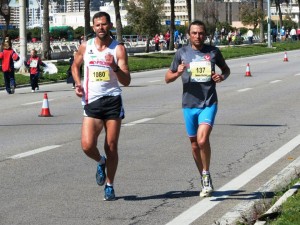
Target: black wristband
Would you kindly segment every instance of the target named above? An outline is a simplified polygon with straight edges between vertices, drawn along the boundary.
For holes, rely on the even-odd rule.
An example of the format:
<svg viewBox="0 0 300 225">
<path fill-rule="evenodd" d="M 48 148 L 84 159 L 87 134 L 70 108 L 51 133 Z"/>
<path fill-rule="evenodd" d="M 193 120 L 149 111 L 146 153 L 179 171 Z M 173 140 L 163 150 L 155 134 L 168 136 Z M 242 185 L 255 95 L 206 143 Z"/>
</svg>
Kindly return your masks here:
<svg viewBox="0 0 300 225">
<path fill-rule="evenodd" d="M 112 71 L 114 72 L 118 72 L 120 68 L 118 65 L 115 70 Z"/>
</svg>

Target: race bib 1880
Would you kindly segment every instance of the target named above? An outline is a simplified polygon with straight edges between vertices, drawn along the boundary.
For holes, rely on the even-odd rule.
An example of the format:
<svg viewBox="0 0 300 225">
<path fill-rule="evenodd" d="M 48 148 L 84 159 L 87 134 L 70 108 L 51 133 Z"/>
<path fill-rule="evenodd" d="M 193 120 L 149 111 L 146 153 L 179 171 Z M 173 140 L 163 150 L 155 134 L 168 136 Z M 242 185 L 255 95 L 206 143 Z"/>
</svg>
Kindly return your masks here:
<svg viewBox="0 0 300 225">
<path fill-rule="evenodd" d="M 198 62 L 192 62 L 190 63 L 191 81 L 194 82 L 207 82 L 211 81 L 211 77 L 212 73 L 211 68 L 211 62 L 209 61 L 202 61 Z"/>
<path fill-rule="evenodd" d="M 89 80 L 93 82 L 105 81 L 109 81 L 110 79 L 109 69 L 105 67 L 95 66 L 91 67 L 89 67 Z"/>
</svg>

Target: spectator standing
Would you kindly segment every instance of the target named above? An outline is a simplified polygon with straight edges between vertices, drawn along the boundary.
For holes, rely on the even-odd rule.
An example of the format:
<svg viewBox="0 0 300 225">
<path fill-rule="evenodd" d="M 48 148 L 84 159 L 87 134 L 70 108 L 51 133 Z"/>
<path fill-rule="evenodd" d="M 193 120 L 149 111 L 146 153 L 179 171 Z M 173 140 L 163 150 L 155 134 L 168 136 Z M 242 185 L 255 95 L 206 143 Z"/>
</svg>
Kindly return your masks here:
<svg viewBox="0 0 300 225">
<path fill-rule="evenodd" d="M 285 41 L 286 39 L 286 32 L 284 26 L 282 26 L 282 28 L 280 30 L 281 41 Z"/>
<path fill-rule="evenodd" d="M 232 41 L 232 32 L 231 29 L 228 33 L 227 37 L 228 43 L 228 45 L 229 47 Z"/>
<path fill-rule="evenodd" d="M 174 40 L 176 48 L 178 48 L 179 42 L 179 31 L 177 30 L 175 30 L 174 35 Z"/>
<path fill-rule="evenodd" d="M 209 170 L 210 166 L 211 150 L 209 138 L 217 111 L 217 106 L 218 102 L 216 88 L 216 84 L 225 80 L 230 75 L 230 70 L 225 61 L 220 51 L 217 47 L 204 44 L 206 37 L 206 28 L 204 23 L 200 21 L 194 21 L 189 26 L 190 44 L 181 48 L 176 52 L 171 65 L 165 76 L 166 83 L 174 82 L 177 78 L 181 77 L 183 85 L 182 104 L 183 111 L 186 128 L 191 144 L 193 157 L 199 172 L 202 188 L 200 193 L 200 197 L 205 197 L 210 196 L 213 191 L 212 179 Z M 222 73 L 220 74 L 215 71 L 215 65 L 221 69 Z"/>
<path fill-rule="evenodd" d="M 167 48 L 167 50 L 169 50 L 170 40 L 170 31 L 168 30 L 165 35 L 165 37 L 164 37 L 166 42 Z"/>
<path fill-rule="evenodd" d="M 221 40 L 223 40 L 226 34 L 226 32 L 224 27 L 222 27 L 221 32 Z"/>
<path fill-rule="evenodd" d="M 14 61 L 18 61 L 20 58 L 16 52 L 12 49 L 12 45 L 11 42 L 10 37 L 7 36 L 4 41 L 2 47 L 3 51 L 1 52 L 0 53 L 0 59 L 2 59 L 2 69 L 4 78 L 5 86 L 6 90 L 8 94 L 14 94 L 16 85 L 15 78 L 14 65 Z"/>
<path fill-rule="evenodd" d="M 296 41 L 297 40 L 297 36 L 296 29 L 293 27 L 290 32 L 291 37 L 293 41 Z"/>
<path fill-rule="evenodd" d="M 250 28 L 247 32 L 248 43 L 251 44 L 253 44 L 253 36 L 254 34 L 252 30 Z"/>
<path fill-rule="evenodd" d="M 289 36 L 289 31 L 290 30 L 286 29 L 286 34 L 285 32 L 286 40 L 288 40 Z"/>
<path fill-rule="evenodd" d="M 40 66 L 46 67 L 47 65 L 44 63 L 42 61 L 37 55 L 37 51 L 34 49 L 33 48 L 30 52 L 30 57 L 28 61 L 26 62 L 24 62 L 26 67 L 29 68 L 30 75 L 30 79 L 31 87 L 32 91 L 30 92 L 35 92 L 35 90 L 39 90 L 38 80 L 39 80 L 40 73 L 41 71 Z"/>
<path fill-rule="evenodd" d="M 157 33 L 154 38 L 153 38 L 155 46 L 155 51 L 159 51 L 159 39 L 160 41 L 159 36 Z"/>
<path fill-rule="evenodd" d="M 161 32 L 159 36 L 160 52 L 161 51 L 163 51 L 164 45 L 165 43 L 164 36 Z"/>
<path fill-rule="evenodd" d="M 277 30 L 276 26 L 274 26 L 271 32 L 273 44 L 274 43 L 277 41 Z"/>
<path fill-rule="evenodd" d="M 219 42 L 220 33 L 218 29 L 218 28 L 216 28 L 214 34 L 215 47 L 216 46 L 220 43 Z"/>
</svg>

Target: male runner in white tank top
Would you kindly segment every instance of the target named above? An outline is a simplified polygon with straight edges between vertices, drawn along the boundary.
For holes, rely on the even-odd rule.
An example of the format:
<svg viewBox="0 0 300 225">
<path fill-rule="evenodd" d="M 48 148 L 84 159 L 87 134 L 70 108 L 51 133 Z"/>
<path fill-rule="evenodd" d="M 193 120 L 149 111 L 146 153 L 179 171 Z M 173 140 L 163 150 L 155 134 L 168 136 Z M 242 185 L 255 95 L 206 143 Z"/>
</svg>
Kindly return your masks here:
<svg viewBox="0 0 300 225">
<path fill-rule="evenodd" d="M 96 181 L 100 186 L 105 185 L 104 192 L 104 200 L 115 200 L 115 194 L 113 185 L 118 163 L 118 142 L 121 125 L 121 121 L 124 117 L 124 112 L 122 104 L 121 91 L 118 82 L 127 87 L 130 84 L 131 78 L 128 66 L 128 59 L 125 47 L 111 38 L 110 33 L 112 26 L 109 14 L 105 12 L 98 12 L 93 17 L 93 29 L 96 36 L 80 45 L 72 66 L 72 72 L 75 83 L 75 91 L 77 96 L 82 97 L 82 103 L 84 107 L 84 116 L 82 126 L 81 146 L 85 154 L 97 162 Z M 97 139 L 104 127 L 106 134 L 104 148 L 106 156 L 101 156 L 97 146 Z M 82 83 L 80 77 L 80 66 L 84 61 L 84 79 Z"/>
</svg>

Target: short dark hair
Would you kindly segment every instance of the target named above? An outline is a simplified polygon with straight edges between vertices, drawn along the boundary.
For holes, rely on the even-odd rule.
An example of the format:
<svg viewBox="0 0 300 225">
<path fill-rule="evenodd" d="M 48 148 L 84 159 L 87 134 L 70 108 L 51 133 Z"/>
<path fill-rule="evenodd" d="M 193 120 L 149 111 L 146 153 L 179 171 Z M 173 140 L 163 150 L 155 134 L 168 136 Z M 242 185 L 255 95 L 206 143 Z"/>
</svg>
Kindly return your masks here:
<svg viewBox="0 0 300 225">
<path fill-rule="evenodd" d="M 205 32 L 206 34 L 206 27 L 204 23 L 205 22 L 203 22 L 199 20 L 194 20 L 196 21 L 191 22 L 188 28 L 188 34 L 190 34 L 190 29 L 192 25 L 203 26 Z"/>
<path fill-rule="evenodd" d="M 96 12 L 98 13 L 94 14 L 92 21 L 93 19 L 93 25 L 94 23 L 94 19 L 102 17 L 106 17 L 106 20 L 110 23 L 111 23 L 111 19 L 109 14 L 105 12 L 99 11 L 101 12 Z"/>
</svg>

